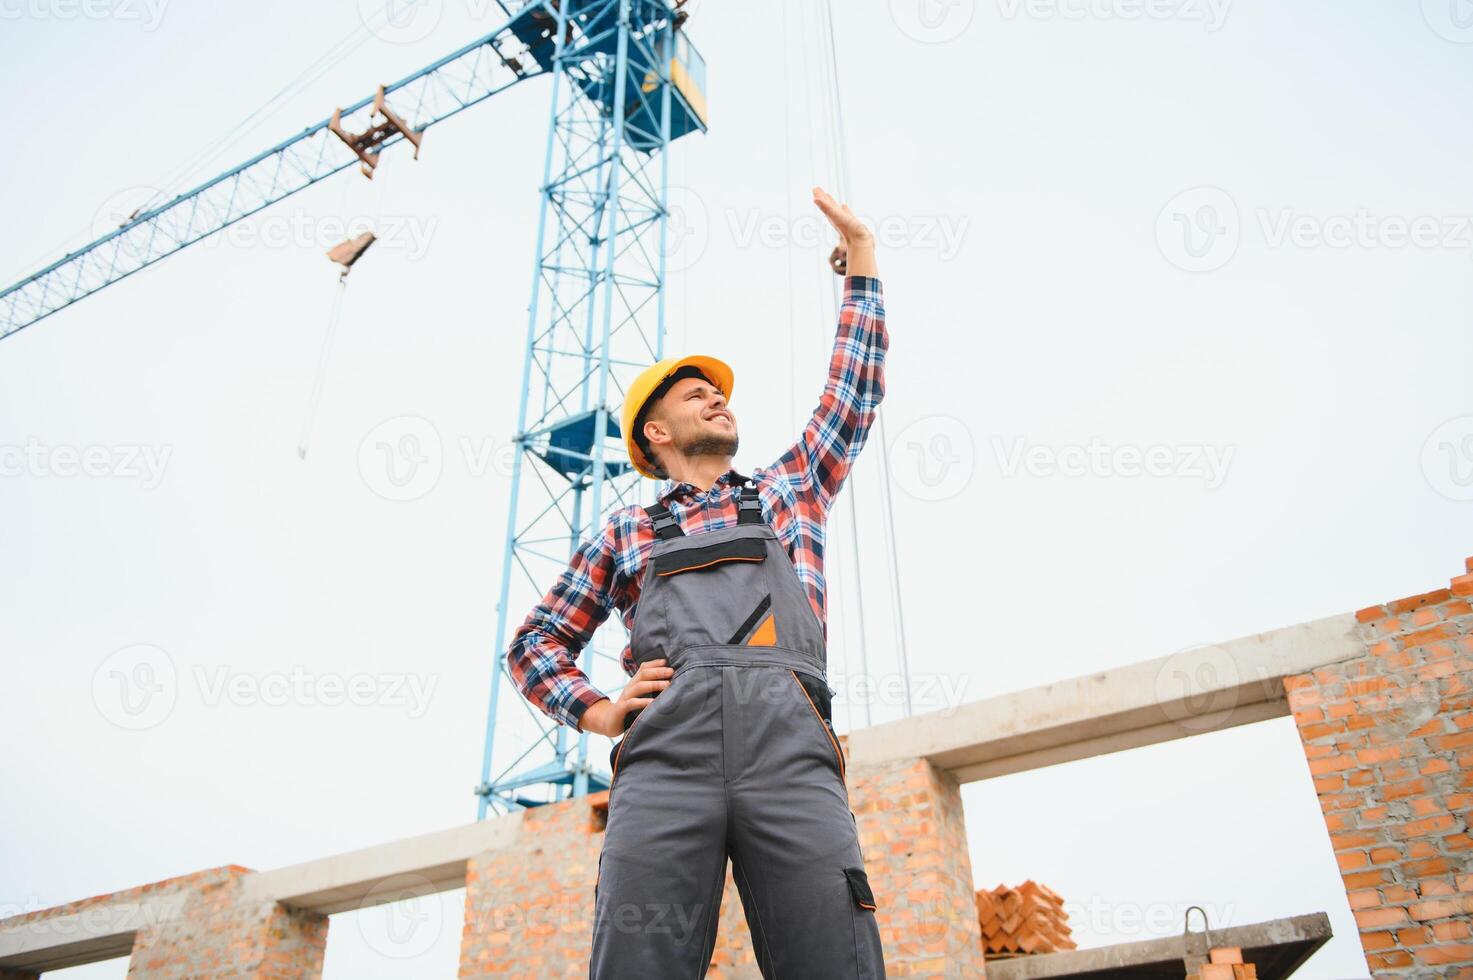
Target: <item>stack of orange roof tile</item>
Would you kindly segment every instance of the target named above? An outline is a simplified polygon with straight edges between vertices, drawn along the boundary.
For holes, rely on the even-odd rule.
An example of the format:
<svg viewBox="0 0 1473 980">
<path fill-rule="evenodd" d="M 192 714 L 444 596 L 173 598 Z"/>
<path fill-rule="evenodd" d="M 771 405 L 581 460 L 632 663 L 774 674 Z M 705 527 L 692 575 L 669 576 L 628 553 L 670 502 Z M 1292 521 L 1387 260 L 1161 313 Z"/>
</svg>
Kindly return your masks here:
<svg viewBox="0 0 1473 980">
<path fill-rule="evenodd" d="M 1029 879 L 1016 889 L 1001 885 L 992 890 L 978 889 L 975 898 L 985 958 L 999 958 L 1075 949 L 1061 895 Z"/>
<path fill-rule="evenodd" d="M 1212 948 L 1209 953 L 1209 962 L 1202 964 L 1196 971 L 1187 973 L 1186 980 L 1257 980 L 1256 965 L 1244 963 L 1241 948 L 1234 947 Z"/>
</svg>

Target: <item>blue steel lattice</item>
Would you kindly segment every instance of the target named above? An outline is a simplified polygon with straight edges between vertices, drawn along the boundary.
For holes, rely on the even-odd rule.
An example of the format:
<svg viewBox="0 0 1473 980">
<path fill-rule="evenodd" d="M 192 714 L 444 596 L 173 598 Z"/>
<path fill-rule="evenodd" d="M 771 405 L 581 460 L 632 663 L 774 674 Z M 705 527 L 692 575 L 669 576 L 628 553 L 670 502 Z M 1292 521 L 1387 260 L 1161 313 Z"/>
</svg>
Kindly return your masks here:
<svg viewBox="0 0 1473 980">
<path fill-rule="evenodd" d="M 516 610 L 529 609 L 566 565 L 568 557 L 613 508 L 631 503 L 640 483 L 619 440 L 618 407 L 633 376 L 663 355 L 669 144 L 675 137 L 705 130 L 704 64 L 675 25 L 678 6 L 659 0 L 565 1 L 559 8 L 551 111 L 507 530 L 500 582 L 492 683 L 477 815 L 547 803 L 608 787 L 607 772 L 589 763 L 588 735 L 552 722 L 517 694 L 505 663 L 514 581 L 521 585 Z M 607 649 L 597 636 L 580 658 L 586 672 L 597 682 L 599 663 L 613 664 L 625 638 L 613 616 L 600 634 L 616 633 Z M 525 711 L 508 719 L 497 715 L 503 693 Z M 532 738 L 497 758 L 498 745 L 527 732 Z"/>
</svg>

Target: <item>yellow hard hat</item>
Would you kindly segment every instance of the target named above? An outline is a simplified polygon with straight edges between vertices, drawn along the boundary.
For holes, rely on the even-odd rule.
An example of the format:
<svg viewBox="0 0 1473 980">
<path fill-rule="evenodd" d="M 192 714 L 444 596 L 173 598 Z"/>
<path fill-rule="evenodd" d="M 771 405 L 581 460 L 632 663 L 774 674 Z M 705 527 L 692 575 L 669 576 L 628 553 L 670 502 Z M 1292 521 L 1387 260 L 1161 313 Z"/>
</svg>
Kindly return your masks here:
<svg viewBox="0 0 1473 980">
<path fill-rule="evenodd" d="M 671 375 L 683 367 L 696 367 L 730 401 L 734 380 L 733 371 L 727 364 L 716 358 L 702 355 L 692 355 L 681 358 L 669 358 L 661 360 L 639 374 L 626 393 L 621 412 L 621 429 L 631 463 L 640 474 L 652 478 L 659 478 L 651 463 L 640 449 L 635 440 L 634 421 L 639 412 L 656 388 Z"/>
</svg>

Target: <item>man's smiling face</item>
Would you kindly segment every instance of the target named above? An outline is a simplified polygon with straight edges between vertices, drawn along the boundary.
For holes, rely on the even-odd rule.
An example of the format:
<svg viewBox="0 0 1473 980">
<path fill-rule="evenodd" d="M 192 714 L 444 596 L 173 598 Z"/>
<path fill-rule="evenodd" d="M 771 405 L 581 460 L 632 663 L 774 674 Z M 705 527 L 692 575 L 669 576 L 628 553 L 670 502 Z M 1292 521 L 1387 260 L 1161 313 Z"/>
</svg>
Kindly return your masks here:
<svg viewBox="0 0 1473 980">
<path fill-rule="evenodd" d="M 675 382 L 657 404 L 653 406 L 645 423 L 644 433 L 655 453 L 668 460 L 673 452 L 685 456 L 710 455 L 735 456 L 739 441 L 736 420 L 720 390 L 701 377 L 685 377 Z"/>
</svg>

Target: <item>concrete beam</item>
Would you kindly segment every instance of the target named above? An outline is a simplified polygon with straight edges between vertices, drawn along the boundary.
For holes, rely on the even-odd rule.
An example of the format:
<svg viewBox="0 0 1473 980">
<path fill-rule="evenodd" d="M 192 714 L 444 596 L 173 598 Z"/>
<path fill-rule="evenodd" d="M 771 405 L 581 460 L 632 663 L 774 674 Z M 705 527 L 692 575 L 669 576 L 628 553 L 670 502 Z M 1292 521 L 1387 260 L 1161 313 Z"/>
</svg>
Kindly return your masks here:
<svg viewBox="0 0 1473 980">
<path fill-rule="evenodd" d="M 1061 980 L 1072 977 L 1087 977 L 1091 980 L 1123 980 L 1142 977 L 1181 977 L 1202 961 L 1208 943 L 1200 931 L 1182 935 L 1093 948 L 988 960 L 985 968 L 987 980 Z M 1211 947 L 1240 947 L 1245 962 L 1255 964 L 1259 980 L 1280 980 L 1291 976 L 1333 935 L 1326 913 L 1313 913 L 1211 931 Z"/>
<path fill-rule="evenodd" d="M 467 863 L 473 855 L 515 847 L 519 836 L 523 810 L 479 822 L 252 875 L 243 885 L 248 898 L 276 901 L 293 908 L 327 914 L 373 906 L 464 887 Z"/>
<path fill-rule="evenodd" d="M 28 921 L 0 923 L 0 967 L 44 972 L 130 955 L 138 930 L 171 921 L 181 916 L 188 894 L 180 892 L 145 900 L 104 901 L 65 915 L 34 918 Z"/>
<path fill-rule="evenodd" d="M 951 772 L 961 782 L 974 781 L 1161 742 L 1289 714 L 1282 678 L 1365 654 L 1353 614 L 1344 614 L 1221 643 L 857 730 L 847 734 L 850 765 L 864 766 L 920 756 Z"/>
</svg>

